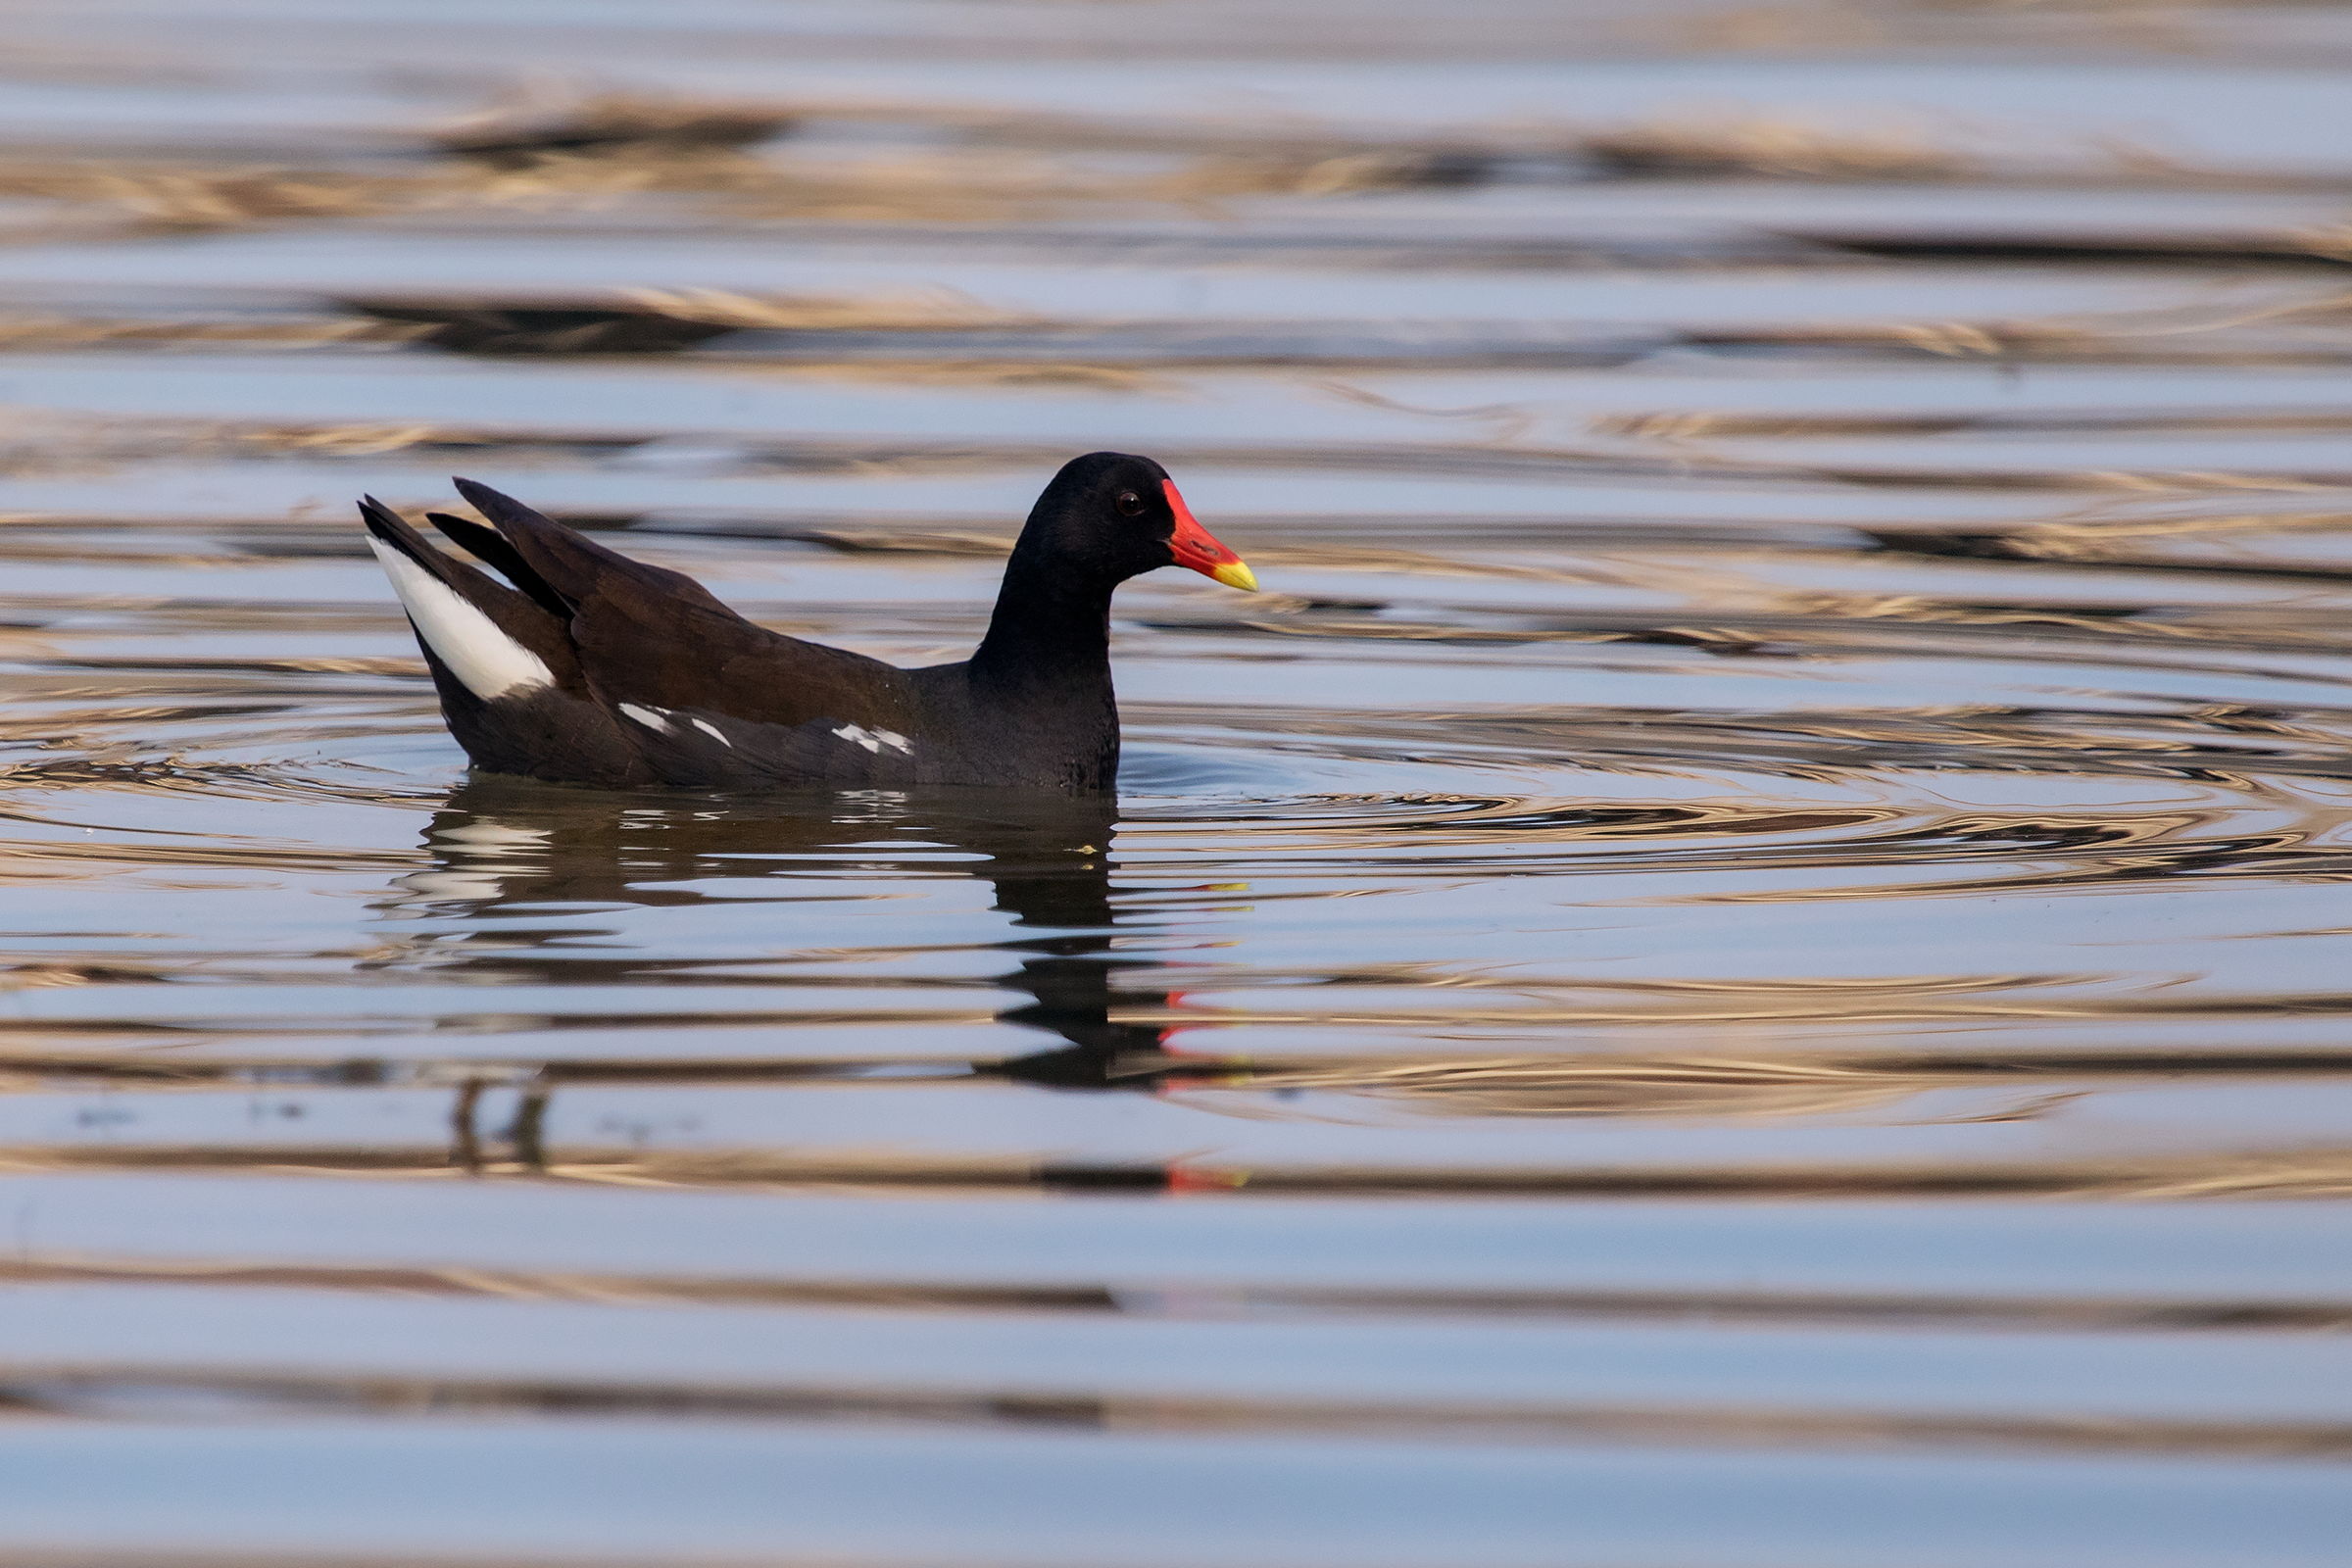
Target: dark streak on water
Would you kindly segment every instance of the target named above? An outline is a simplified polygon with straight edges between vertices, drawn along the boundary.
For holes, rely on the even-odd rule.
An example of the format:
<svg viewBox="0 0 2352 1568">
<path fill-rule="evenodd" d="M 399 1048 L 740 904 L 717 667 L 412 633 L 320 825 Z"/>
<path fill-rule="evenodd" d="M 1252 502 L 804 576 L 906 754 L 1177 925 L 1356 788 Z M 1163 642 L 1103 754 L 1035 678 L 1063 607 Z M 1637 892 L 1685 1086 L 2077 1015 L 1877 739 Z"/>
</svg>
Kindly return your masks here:
<svg viewBox="0 0 2352 1568">
<path fill-rule="evenodd" d="M 2352 482 L 2344 16 L 2318 7 L 1535 4 L 612 6 L 39 2 L 0 22 L 0 1564 L 906 1564 L 1957 1568 L 2342 1563 L 2352 1532 Z M 347 501 L 445 506 L 451 469 L 485 477 L 711 584 L 767 623 L 912 662 L 970 644 L 1017 515 L 1062 457 L 1104 446 L 1159 455 L 1271 589 L 1253 600 L 1153 577 L 1122 597 L 1116 644 L 1133 748 L 1119 802 L 1099 808 L 883 793 L 757 802 L 467 782 Z"/>
</svg>

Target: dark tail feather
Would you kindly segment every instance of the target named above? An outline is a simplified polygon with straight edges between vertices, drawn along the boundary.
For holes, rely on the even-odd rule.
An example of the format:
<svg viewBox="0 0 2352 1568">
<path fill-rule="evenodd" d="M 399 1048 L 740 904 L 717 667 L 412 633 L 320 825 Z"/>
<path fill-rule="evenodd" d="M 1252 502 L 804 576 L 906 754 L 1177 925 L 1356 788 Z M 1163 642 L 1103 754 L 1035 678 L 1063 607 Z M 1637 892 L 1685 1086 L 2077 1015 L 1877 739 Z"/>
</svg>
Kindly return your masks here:
<svg viewBox="0 0 2352 1568">
<path fill-rule="evenodd" d="M 464 497 L 495 524 L 503 528 L 511 525 L 562 527 L 551 519 L 511 497 L 484 484 L 460 476 L 453 476 L 452 483 Z"/>
<path fill-rule="evenodd" d="M 563 631 L 560 620 L 551 622 L 529 599 L 472 565 L 434 547 L 416 529 L 370 495 L 358 504 L 370 536 L 416 566 L 489 617 L 508 636 L 531 649 L 542 661 L 562 657 Z"/>
<path fill-rule="evenodd" d="M 511 543 L 533 574 L 575 609 L 598 590 L 599 580 L 610 575 L 665 598 L 733 615 L 722 604 L 690 576 L 631 560 L 487 486 L 459 476 L 452 481 L 463 496 L 493 523 L 505 540 Z"/>
<path fill-rule="evenodd" d="M 388 547 L 399 552 L 454 591 L 470 600 L 476 597 L 475 587 L 490 585 L 479 574 L 431 546 L 415 528 L 372 496 L 364 496 L 359 502 L 359 511 L 369 533 Z"/>
<path fill-rule="evenodd" d="M 368 495 L 360 502 L 360 514 L 408 614 L 428 661 L 435 661 L 435 679 L 442 684 L 442 701 L 452 702 L 450 678 L 482 702 L 516 684 L 527 686 L 546 680 L 578 687 L 578 662 L 559 618 L 473 564 L 434 548 L 392 509 Z M 413 579 L 402 581 L 412 565 L 489 618 L 487 627 L 456 616 Z"/>
<path fill-rule="evenodd" d="M 517 589 L 560 619 L 568 620 L 574 608 L 547 581 L 502 534 L 479 523 L 439 513 L 427 513 L 427 519 L 461 547 L 501 573 Z"/>
</svg>

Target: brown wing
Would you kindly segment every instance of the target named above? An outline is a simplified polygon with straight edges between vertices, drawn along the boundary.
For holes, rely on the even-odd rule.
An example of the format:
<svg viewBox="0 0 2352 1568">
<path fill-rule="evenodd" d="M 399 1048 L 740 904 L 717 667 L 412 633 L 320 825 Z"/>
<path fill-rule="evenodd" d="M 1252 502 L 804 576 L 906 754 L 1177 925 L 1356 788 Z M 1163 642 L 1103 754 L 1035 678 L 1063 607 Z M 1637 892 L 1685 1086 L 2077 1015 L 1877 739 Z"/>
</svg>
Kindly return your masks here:
<svg viewBox="0 0 2352 1568">
<path fill-rule="evenodd" d="M 569 641 L 588 683 L 608 704 L 725 714 L 766 724 L 796 727 L 816 721 L 910 728 L 912 696 L 906 672 L 876 660 L 771 632 L 740 617 L 690 577 L 623 557 L 486 486 L 459 478 L 455 485 L 514 548 L 522 563 L 569 612 Z"/>
</svg>

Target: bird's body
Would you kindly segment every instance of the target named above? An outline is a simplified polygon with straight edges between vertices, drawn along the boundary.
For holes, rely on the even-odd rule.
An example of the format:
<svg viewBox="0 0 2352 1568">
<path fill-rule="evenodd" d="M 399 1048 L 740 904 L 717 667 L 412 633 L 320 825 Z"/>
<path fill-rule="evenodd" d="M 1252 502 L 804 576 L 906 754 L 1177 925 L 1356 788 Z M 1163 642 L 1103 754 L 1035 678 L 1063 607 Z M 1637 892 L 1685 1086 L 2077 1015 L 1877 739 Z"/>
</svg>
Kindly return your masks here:
<svg viewBox="0 0 2352 1568">
<path fill-rule="evenodd" d="M 1162 564 L 1183 564 L 1239 586 L 1254 586 L 1246 566 L 1201 529 L 1155 463 L 1099 453 L 1065 466 L 1035 508 L 1011 556 L 988 634 L 969 661 L 911 669 L 762 629 L 734 613 L 687 576 L 627 559 L 480 484 L 457 483 L 492 527 L 435 514 L 431 520 L 505 582 L 440 550 L 373 500 L 361 506 L 371 540 L 416 631 L 451 729 L 479 769 L 615 789 L 662 785 L 718 790 L 978 785 L 1087 794 L 1113 786 L 1120 730 L 1108 658 L 1108 606 L 1120 580 Z"/>
</svg>

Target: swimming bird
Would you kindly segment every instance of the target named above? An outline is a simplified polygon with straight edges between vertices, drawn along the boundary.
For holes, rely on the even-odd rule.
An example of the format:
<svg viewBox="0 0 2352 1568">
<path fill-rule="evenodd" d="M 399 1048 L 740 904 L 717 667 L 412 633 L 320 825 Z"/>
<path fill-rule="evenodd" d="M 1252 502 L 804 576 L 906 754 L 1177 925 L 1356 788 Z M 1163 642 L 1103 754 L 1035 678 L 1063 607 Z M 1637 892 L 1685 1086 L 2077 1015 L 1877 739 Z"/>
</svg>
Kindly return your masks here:
<svg viewBox="0 0 2352 1568">
<path fill-rule="evenodd" d="M 734 613 L 690 576 L 631 560 L 492 489 L 462 477 L 454 484 L 491 526 L 437 513 L 427 517 L 481 566 L 440 550 L 371 496 L 360 504 L 371 544 L 409 616 L 437 688 L 446 722 L 478 770 L 612 788 L 665 786 L 733 790 L 976 785 L 1083 795 L 1113 787 L 1121 739 L 1108 655 L 1108 604 L 1121 581 L 1164 565 L 1184 565 L 1236 588 L 1255 589 L 1251 570 L 1197 521 L 1165 469 L 1148 458 L 1098 452 L 1067 463 L 1042 493 L 1009 556 L 988 631 L 970 660 L 912 669 L 763 629 Z"/>
</svg>

